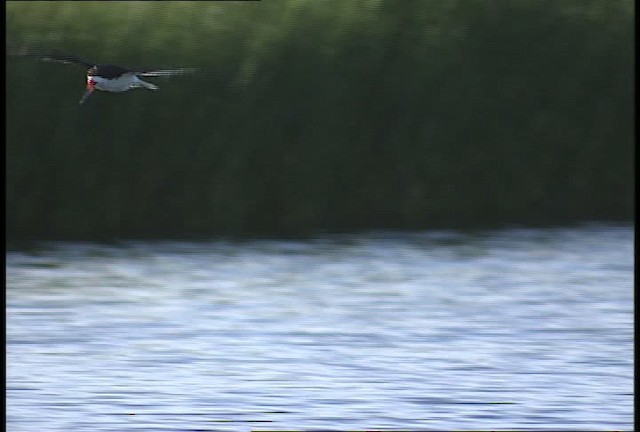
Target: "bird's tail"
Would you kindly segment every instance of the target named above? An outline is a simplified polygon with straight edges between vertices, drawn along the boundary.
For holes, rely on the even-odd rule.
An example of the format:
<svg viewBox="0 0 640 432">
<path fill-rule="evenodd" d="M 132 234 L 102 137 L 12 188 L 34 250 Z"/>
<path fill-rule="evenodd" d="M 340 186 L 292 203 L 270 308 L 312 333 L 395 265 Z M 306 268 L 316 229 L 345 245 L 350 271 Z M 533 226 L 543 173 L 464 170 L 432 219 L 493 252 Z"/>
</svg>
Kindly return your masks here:
<svg viewBox="0 0 640 432">
<path fill-rule="evenodd" d="M 144 87 L 151 90 L 158 90 L 158 87 L 155 85 L 151 83 L 138 79 L 137 82 L 138 85 L 142 87 Z"/>
</svg>

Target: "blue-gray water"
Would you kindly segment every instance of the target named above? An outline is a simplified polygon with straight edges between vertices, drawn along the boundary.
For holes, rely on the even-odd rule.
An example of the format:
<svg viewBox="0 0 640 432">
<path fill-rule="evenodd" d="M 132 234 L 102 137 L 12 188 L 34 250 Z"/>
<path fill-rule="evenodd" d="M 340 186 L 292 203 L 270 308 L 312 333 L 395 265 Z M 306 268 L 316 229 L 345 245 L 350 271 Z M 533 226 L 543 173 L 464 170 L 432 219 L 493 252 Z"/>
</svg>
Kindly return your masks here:
<svg viewBox="0 0 640 432">
<path fill-rule="evenodd" d="M 469 233 L 439 232 L 404 234 L 386 233 L 333 237 L 304 241 L 205 242 L 195 243 L 49 244 L 28 252 L 7 253 L 7 431 L 194 431 L 415 429 L 626 430 L 633 426 L 633 226 L 594 226 L 548 230 L 511 230 Z"/>
</svg>

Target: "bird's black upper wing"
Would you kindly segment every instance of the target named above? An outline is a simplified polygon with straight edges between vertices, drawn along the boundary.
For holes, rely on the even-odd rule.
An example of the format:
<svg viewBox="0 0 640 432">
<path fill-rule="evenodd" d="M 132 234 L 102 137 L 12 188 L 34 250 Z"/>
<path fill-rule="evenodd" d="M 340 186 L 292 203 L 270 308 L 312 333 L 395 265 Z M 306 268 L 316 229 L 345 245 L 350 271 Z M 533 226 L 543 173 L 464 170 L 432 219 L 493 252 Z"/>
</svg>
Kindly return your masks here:
<svg viewBox="0 0 640 432">
<path fill-rule="evenodd" d="M 8 46 L 7 53 L 9 56 L 20 57 L 27 57 L 49 62 L 58 62 L 66 64 L 76 64 L 84 66 L 86 68 L 90 68 L 96 64 L 83 60 L 78 57 L 59 53 L 54 51 L 30 47 L 24 47 Z"/>
<path fill-rule="evenodd" d="M 87 68 L 90 68 L 96 64 L 94 63 L 88 62 L 79 58 L 75 56 L 55 55 L 48 54 L 40 56 L 41 61 L 58 62 L 66 64 L 76 64 L 81 65 Z"/>
<path fill-rule="evenodd" d="M 196 68 L 158 69 L 130 69 L 119 66 L 111 65 L 98 65 L 75 56 L 63 54 L 54 51 L 50 51 L 34 48 L 21 47 L 17 48 L 15 46 L 8 50 L 9 55 L 15 56 L 35 58 L 43 61 L 52 62 L 57 62 L 65 64 L 75 64 L 82 65 L 93 73 L 110 78 L 129 72 L 135 73 L 136 75 L 148 77 L 158 77 L 190 74 L 196 72 Z"/>
<path fill-rule="evenodd" d="M 153 69 L 135 70 L 136 75 L 147 77 L 154 77 L 169 76 L 184 75 L 194 73 L 198 70 L 195 68 L 179 68 L 177 69 L 160 69 L 162 70 Z"/>
</svg>

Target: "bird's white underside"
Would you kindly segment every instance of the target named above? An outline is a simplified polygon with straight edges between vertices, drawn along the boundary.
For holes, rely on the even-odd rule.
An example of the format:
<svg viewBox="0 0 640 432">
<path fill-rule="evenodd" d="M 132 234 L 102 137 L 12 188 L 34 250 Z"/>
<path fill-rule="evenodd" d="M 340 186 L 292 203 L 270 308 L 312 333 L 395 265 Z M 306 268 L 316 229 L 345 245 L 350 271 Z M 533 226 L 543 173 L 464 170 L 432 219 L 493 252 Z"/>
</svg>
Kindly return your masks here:
<svg viewBox="0 0 640 432">
<path fill-rule="evenodd" d="M 95 88 L 99 90 L 114 92 L 123 92 L 133 88 L 142 87 L 152 90 L 158 90 L 157 86 L 151 83 L 142 80 L 137 76 L 155 76 L 159 77 L 168 76 L 182 75 L 195 72 L 195 69 L 191 68 L 182 68 L 184 69 L 162 70 L 139 72 L 132 72 L 126 73 L 119 77 L 112 79 L 108 79 L 98 76 L 88 76 L 87 79 L 95 81 Z"/>
<path fill-rule="evenodd" d="M 87 79 L 92 80 L 95 84 L 95 88 L 99 90 L 113 92 L 123 92 L 133 88 L 142 87 L 152 90 L 156 90 L 159 88 L 155 85 L 139 79 L 134 73 L 127 73 L 117 78 L 109 79 L 97 76 L 88 76 Z"/>
</svg>

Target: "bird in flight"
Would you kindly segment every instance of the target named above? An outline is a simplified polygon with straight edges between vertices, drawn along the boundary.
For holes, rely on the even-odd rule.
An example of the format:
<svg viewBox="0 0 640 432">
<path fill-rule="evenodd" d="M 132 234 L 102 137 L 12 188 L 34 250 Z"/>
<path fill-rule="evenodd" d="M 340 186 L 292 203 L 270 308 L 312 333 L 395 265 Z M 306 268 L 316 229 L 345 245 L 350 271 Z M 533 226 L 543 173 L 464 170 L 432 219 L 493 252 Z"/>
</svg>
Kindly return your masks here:
<svg viewBox="0 0 640 432">
<path fill-rule="evenodd" d="M 152 90 L 158 90 L 157 86 L 151 83 L 141 80 L 140 77 L 154 77 L 183 75 L 195 72 L 194 68 L 167 69 L 157 70 L 136 70 L 125 68 L 120 66 L 105 64 L 98 64 L 86 61 L 74 56 L 43 55 L 39 57 L 44 61 L 65 63 L 66 64 L 75 64 L 83 66 L 87 69 L 86 73 L 87 77 L 86 85 L 86 89 L 79 102 L 81 104 L 96 90 L 112 92 L 123 92 L 135 88 L 146 88 Z"/>
</svg>

